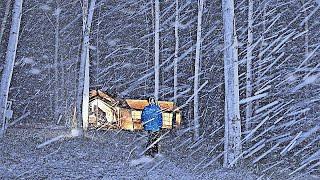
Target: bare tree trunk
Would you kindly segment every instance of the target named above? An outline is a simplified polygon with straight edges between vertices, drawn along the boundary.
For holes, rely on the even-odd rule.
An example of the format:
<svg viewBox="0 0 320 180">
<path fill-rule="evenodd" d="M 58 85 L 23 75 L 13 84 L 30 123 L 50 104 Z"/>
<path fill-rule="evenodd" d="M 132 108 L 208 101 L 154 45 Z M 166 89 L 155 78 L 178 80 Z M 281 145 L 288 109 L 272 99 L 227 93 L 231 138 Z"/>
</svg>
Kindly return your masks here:
<svg viewBox="0 0 320 180">
<path fill-rule="evenodd" d="M 4 16 L 1 24 L 0 35 L 0 46 L 2 42 L 2 39 L 5 29 L 7 22 L 8 17 L 10 9 L 11 0 L 7 0 L 7 3 L 6 3 Z"/>
<path fill-rule="evenodd" d="M 198 3 L 198 16 L 197 33 L 196 52 L 195 62 L 194 85 L 194 95 L 195 93 L 194 100 L 194 138 L 197 139 L 199 138 L 199 129 L 200 125 L 199 120 L 199 97 L 198 93 L 199 85 L 199 77 L 200 67 L 201 43 L 202 17 L 204 4 L 204 0 L 199 0 Z"/>
<path fill-rule="evenodd" d="M 177 103 L 178 84 L 178 65 L 179 47 L 179 0 L 176 0 L 175 18 L 175 45 L 174 62 L 174 102 Z"/>
<path fill-rule="evenodd" d="M 308 37 L 309 29 L 309 25 L 307 20 L 304 24 L 304 31 L 306 32 L 304 37 L 305 41 L 305 45 L 304 43 L 305 49 L 305 53 L 304 58 L 307 58 L 309 53 L 309 35 Z M 304 17 L 308 17 L 308 12 L 306 7 L 304 5 Z M 305 1 L 303 0 L 301 2 L 303 6 L 305 3 Z"/>
<path fill-rule="evenodd" d="M 249 0 L 248 15 L 248 35 L 247 54 L 247 59 L 246 86 L 246 98 L 248 98 L 252 96 L 253 90 L 253 75 L 252 71 L 253 49 L 252 45 L 253 43 L 253 0 Z M 246 107 L 246 112 L 245 127 L 247 131 L 251 128 L 251 120 L 253 113 L 253 106 L 252 102 L 247 102 Z"/>
<path fill-rule="evenodd" d="M 84 0 L 83 3 L 83 38 L 81 54 L 80 68 L 79 77 L 78 91 L 77 100 L 77 129 L 80 130 L 82 129 L 87 130 L 88 124 L 88 117 L 89 95 L 89 43 L 91 26 L 94 10 L 94 8 L 96 0 L 92 0 L 90 4 L 90 9 L 88 15 L 88 0 Z"/>
<path fill-rule="evenodd" d="M 241 125 L 240 120 L 239 97 L 238 62 L 237 43 L 237 39 L 235 27 L 234 6 L 234 0 L 222 0 L 223 13 L 224 35 L 224 65 L 225 87 L 225 133 L 224 156 L 224 167 L 231 167 L 238 164 L 238 159 L 240 158 L 242 149 L 241 140 Z"/>
<path fill-rule="evenodd" d="M 159 80 L 160 62 L 160 7 L 159 0 L 155 0 L 155 63 L 154 67 L 155 73 L 155 90 L 154 94 L 156 102 L 159 98 L 159 94 L 160 84 Z"/>
<path fill-rule="evenodd" d="M 5 62 L 5 64 L 1 80 L 0 93 L 0 116 L 2 123 L 2 128 L 0 133 L 0 137 L 1 136 L 5 134 L 6 126 L 6 115 L 7 103 L 10 85 L 12 77 L 15 60 L 19 34 L 20 25 L 22 13 L 22 8 L 23 0 L 15 0 L 15 2 L 13 8 L 13 14 L 11 28 L 10 33 Z"/>
<path fill-rule="evenodd" d="M 56 19 L 55 30 L 55 44 L 54 63 L 54 78 L 55 82 L 54 100 L 54 118 L 56 121 L 59 117 L 59 98 L 60 100 L 59 93 L 59 84 L 60 86 L 58 74 L 59 74 L 58 64 L 59 64 L 59 26 L 60 17 L 61 9 L 60 10 L 59 4 L 57 4 L 57 8 L 55 12 Z"/>
<path fill-rule="evenodd" d="M 98 17 L 96 27 L 97 27 L 96 36 L 96 61 L 95 78 L 95 85 L 97 86 L 99 83 L 98 78 L 100 63 L 100 32 L 101 16 L 101 7 L 100 5 L 99 10 Z"/>
<path fill-rule="evenodd" d="M 305 39 L 305 58 L 307 58 L 309 53 L 309 35 L 308 37 L 309 27 L 308 22 L 309 21 L 305 22 L 304 27 L 305 32 L 306 30 Z"/>
<path fill-rule="evenodd" d="M 262 53 L 265 47 L 265 39 L 266 21 L 266 15 L 267 3 L 269 2 L 263 2 L 264 4 L 263 3 L 262 25 L 261 40 L 258 57 L 257 68 L 258 69 L 256 73 L 256 83 L 255 81 L 257 88 L 255 89 L 260 89 L 260 86 L 262 78 L 261 72 L 262 70 L 262 63 L 264 56 L 263 58 L 263 53 Z M 260 104 L 260 99 L 258 99 L 254 104 L 254 112 L 259 108 Z"/>
<path fill-rule="evenodd" d="M 153 11 L 153 7 L 154 7 L 152 3 L 151 7 L 152 13 L 151 11 L 152 17 L 149 17 L 149 12 L 146 11 L 145 14 L 145 20 L 147 25 L 146 28 L 147 33 L 151 33 L 153 32 L 153 28 L 150 28 L 150 23 L 153 24 L 153 21 L 148 18 L 154 19 L 153 18 L 154 13 Z M 148 37 L 147 42 L 147 51 L 145 60 L 146 64 L 146 67 L 148 70 L 149 66 L 149 62 L 152 57 L 149 52 L 150 50 L 151 44 L 150 46 L 151 42 L 149 41 L 152 41 L 152 37 Z M 146 78 L 144 82 L 144 96 L 146 97 L 148 93 L 148 79 Z M 144 2 L 147 7 L 147 4 L 149 4 L 149 0 L 147 0 Z"/>
<path fill-rule="evenodd" d="M 83 100 L 83 96 L 85 80 L 85 69 L 87 58 L 87 49 L 89 45 L 89 34 L 86 26 L 87 26 L 88 3 L 88 0 L 83 0 L 83 5 L 82 9 L 83 13 L 83 37 L 81 51 L 80 66 L 79 75 L 79 79 L 77 97 L 77 104 L 76 108 L 77 116 L 76 123 L 76 127 L 78 130 L 82 130 L 83 126 L 83 118 L 82 113 L 83 109 L 82 108 Z"/>
</svg>

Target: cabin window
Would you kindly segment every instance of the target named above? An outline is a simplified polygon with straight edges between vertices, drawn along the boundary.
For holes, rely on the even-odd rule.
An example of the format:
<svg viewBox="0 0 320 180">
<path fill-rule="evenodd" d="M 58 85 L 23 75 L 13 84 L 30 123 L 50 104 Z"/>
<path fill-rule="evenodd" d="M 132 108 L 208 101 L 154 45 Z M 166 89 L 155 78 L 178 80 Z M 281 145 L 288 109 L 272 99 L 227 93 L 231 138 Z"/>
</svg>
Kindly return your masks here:
<svg viewBox="0 0 320 180">
<path fill-rule="evenodd" d="M 139 111 L 132 111 L 132 119 L 141 119 L 141 113 L 143 112 Z"/>
<path fill-rule="evenodd" d="M 163 121 L 163 125 L 171 126 L 172 125 L 173 113 L 162 113 Z"/>
</svg>

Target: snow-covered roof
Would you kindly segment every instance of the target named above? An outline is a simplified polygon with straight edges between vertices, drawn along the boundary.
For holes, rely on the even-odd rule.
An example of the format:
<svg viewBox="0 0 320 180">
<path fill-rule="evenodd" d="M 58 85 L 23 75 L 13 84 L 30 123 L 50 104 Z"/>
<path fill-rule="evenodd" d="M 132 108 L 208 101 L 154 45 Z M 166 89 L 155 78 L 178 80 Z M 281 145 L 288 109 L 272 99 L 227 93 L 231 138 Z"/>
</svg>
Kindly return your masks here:
<svg viewBox="0 0 320 180">
<path fill-rule="evenodd" d="M 105 92 L 103 92 L 99 90 L 93 90 L 91 91 L 90 92 L 90 99 L 92 99 L 96 97 L 99 97 L 112 103 L 113 104 L 119 103 L 118 102 L 118 100 L 117 99 L 113 97 L 109 94 Z"/>
<path fill-rule="evenodd" d="M 142 100 L 130 99 L 126 99 L 127 104 L 129 105 L 131 109 L 141 110 L 145 109 L 143 108 L 149 104 L 147 100 Z M 161 109 L 161 110 L 166 111 L 174 111 L 174 110 L 178 111 L 178 109 L 174 104 L 173 102 L 167 101 L 159 101 L 159 105 Z"/>
<path fill-rule="evenodd" d="M 123 108 L 139 110 L 143 110 L 145 106 L 149 105 L 147 100 L 133 99 L 126 99 L 124 100 L 113 97 L 109 94 L 105 92 L 98 90 L 93 90 L 91 91 L 90 92 L 90 99 L 92 100 L 97 97 L 105 101 L 105 102 L 113 104 Z M 160 101 L 158 102 L 161 109 L 161 110 L 169 112 L 176 111 L 178 112 L 179 111 L 178 107 L 175 106 L 174 102 L 166 101 Z"/>
</svg>

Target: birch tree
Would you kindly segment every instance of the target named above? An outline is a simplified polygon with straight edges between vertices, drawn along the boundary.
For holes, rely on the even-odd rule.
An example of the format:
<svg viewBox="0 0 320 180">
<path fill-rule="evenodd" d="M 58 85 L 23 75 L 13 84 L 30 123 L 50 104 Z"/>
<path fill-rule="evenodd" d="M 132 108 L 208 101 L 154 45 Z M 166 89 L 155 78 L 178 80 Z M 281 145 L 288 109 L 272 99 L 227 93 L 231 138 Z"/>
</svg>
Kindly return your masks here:
<svg viewBox="0 0 320 180">
<path fill-rule="evenodd" d="M 178 84 L 178 65 L 179 47 L 179 0 L 176 0 L 175 3 L 175 45 L 174 62 L 174 102 L 177 103 Z"/>
<path fill-rule="evenodd" d="M 159 98 L 160 76 L 159 72 L 160 70 L 160 7 L 159 0 L 155 0 L 155 51 L 155 63 L 154 67 L 155 75 L 155 88 L 154 95 L 156 102 Z"/>
<path fill-rule="evenodd" d="M 202 17 L 204 4 L 204 0 L 199 0 L 198 3 L 198 7 L 197 32 L 196 51 L 195 63 L 194 82 L 194 138 L 197 139 L 199 138 L 199 129 L 200 125 L 199 120 L 199 96 L 198 92 L 199 86 L 199 77 L 200 67 L 201 43 Z"/>
<path fill-rule="evenodd" d="M 77 104 L 77 126 L 76 128 L 81 131 L 81 127 L 85 130 L 87 129 L 88 125 L 88 117 L 89 95 L 89 45 L 90 33 L 92 21 L 94 10 L 96 0 L 92 0 L 90 4 L 89 15 L 88 12 L 88 0 L 84 0 L 83 3 L 83 36 L 81 54 L 80 64 L 79 81 L 78 85 Z"/>
<path fill-rule="evenodd" d="M 224 157 L 224 167 L 231 167 L 237 165 L 238 159 L 240 158 L 242 149 L 241 140 L 241 124 L 240 120 L 239 99 L 238 59 L 237 39 L 235 27 L 234 4 L 234 0 L 223 0 L 222 3 L 223 15 L 224 37 L 224 67 L 225 89 L 225 128 Z"/>
<path fill-rule="evenodd" d="M 248 34 L 247 53 L 247 62 L 246 80 L 246 98 L 250 98 L 252 96 L 253 88 L 253 75 L 252 71 L 253 47 L 252 48 L 253 40 L 253 0 L 247 0 L 249 1 L 248 10 Z M 246 107 L 246 113 L 245 126 L 246 130 L 249 130 L 251 126 L 251 119 L 253 112 L 253 106 L 252 102 L 247 102 Z"/>
<path fill-rule="evenodd" d="M 8 95 L 12 77 L 15 60 L 19 34 L 21 18 L 22 14 L 22 8 L 23 0 L 15 0 L 15 2 L 13 8 L 13 12 L 11 28 L 9 38 L 6 55 L 4 68 L 1 80 L 0 93 L 0 116 L 2 123 L 2 128 L 0 134 L 0 136 L 4 135 L 6 128 L 6 114 Z"/>
<path fill-rule="evenodd" d="M 59 26 L 60 16 L 61 10 L 59 6 L 59 2 L 57 2 L 57 7 L 54 13 L 54 14 L 56 18 L 55 27 L 55 43 L 54 62 L 54 78 L 55 84 L 54 89 L 55 87 L 54 96 L 54 119 L 57 120 L 59 119 L 59 98 L 60 100 L 59 93 L 59 76 L 58 78 L 59 72 L 58 68 L 59 60 Z"/>
</svg>

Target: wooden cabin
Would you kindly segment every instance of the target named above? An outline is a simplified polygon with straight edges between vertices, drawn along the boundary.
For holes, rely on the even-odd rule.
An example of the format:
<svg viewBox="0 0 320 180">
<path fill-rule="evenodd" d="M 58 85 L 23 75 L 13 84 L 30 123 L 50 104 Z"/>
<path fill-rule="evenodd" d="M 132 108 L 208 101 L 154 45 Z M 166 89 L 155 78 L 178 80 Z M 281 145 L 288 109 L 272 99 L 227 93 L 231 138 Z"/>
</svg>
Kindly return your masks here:
<svg viewBox="0 0 320 180">
<path fill-rule="evenodd" d="M 94 91 L 90 91 L 90 101 L 89 108 L 90 106 L 89 115 L 89 128 L 114 129 L 121 129 L 134 131 L 143 129 L 141 121 L 141 117 L 142 111 L 148 104 L 148 100 L 126 99 L 125 100 L 121 99 L 113 98 L 112 96 L 105 92 L 93 90 Z M 158 101 L 159 105 L 162 111 L 163 120 L 163 124 L 162 128 L 169 129 L 177 128 L 181 126 L 181 121 L 182 119 L 180 110 L 175 105 L 173 102 L 165 101 Z"/>
</svg>

